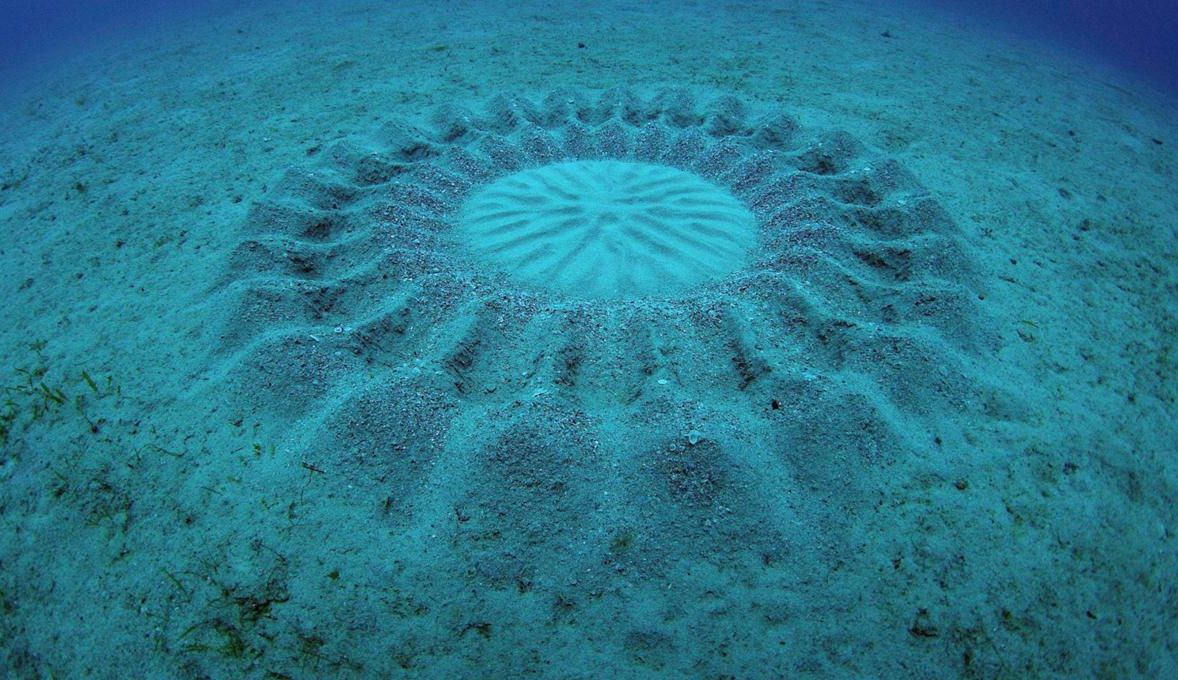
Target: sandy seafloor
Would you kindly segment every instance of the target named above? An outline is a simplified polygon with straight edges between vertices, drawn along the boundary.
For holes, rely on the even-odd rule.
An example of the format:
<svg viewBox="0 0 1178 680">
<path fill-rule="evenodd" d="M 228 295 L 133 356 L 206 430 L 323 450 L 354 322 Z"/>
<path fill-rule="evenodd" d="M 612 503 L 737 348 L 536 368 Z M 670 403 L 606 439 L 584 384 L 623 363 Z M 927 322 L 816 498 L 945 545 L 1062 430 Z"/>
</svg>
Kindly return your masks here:
<svg viewBox="0 0 1178 680">
<path fill-rule="evenodd" d="M 0 663 L 5 677 L 556 677 L 1020 677 L 1178 677 L 1178 419 L 1174 419 L 1178 107 L 1132 78 L 964 22 L 871 3 L 517 3 L 492 10 L 473 3 L 267 3 L 116 37 L 7 84 L 0 113 L 2 356 L 10 425 L 0 459 Z M 799 353 L 766 341 L 764 368 L 733 387 L 659 379 L 670 395 L 607 409 L 610 392 L 525 376 L 465 394 L 450 378 L 473 363 L 493 383 L 497 364 L 529 351 L 505 332 L 490 357 L 443 354 L 314 377 L 274 357 L 332 340 L 336 318 L 292 332 L 294 345 L 273 342 L 223 286 L 257 209 L 287 173 L 340 140 L 371 134 L 388 120 L 415 120 L 447 102 L 474 108 L 503 92 L 541 99 L 554 89 L 593 93 L 621 85 L 648 94 L 670 86 L 786 112 L 806 129 L 846 130 L 874 157 L 895 158 L 950 216 L 974 301 L 957 309 L 984 339 L 930 354 L 952 365 L 895 368 L 896 381 L 939 372 L 960 396 L 928 407 L 853 353 L 874 347 L 867 336 L 848 343 L 843 367 L 814 379 L 860 386 L 791 400 L 790 384 L 812 341 L 801 329 Z M 879 413 L 867 434 L 813 425 L 862 407 L 838 396 L 862 393 Z M 626 352 L 601 348 L 596 365 L 625 374 Z M 704 364 L 714 349 L 685 342 L 684 355 Z M 226 344 L 248 317 L 253 340 Z M 880 441 L 877 456 L 846 449 Z"/>
</svg>

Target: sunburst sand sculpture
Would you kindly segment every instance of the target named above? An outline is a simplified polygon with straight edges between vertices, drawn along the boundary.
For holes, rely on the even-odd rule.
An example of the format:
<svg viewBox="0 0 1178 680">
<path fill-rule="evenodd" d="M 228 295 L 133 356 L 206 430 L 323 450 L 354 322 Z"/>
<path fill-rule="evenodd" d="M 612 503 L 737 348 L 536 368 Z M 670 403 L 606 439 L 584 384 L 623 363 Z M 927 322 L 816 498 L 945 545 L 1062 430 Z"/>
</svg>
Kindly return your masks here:
<svg viewBox="0 0 1178 680">
<path fill-rule="evenodd" d="M 594 101 L 561 91 L 542 99 L 496 97 L 483 112 L 440 110 L 423 127 L 390 123 L 381 139 L 339 145 L 314 167 L 295 170 L 254 210 L 221 289 L 237 306 L 222 340 L 237 362 L 235 391 L 249 408 L 316 422 L 307 455 L 359 487 L 388 494 L 408 528 L 426 526 L 449 508 L 463 518 L 458 530 L 477 539 L 466 557 L 502 587 L 517 579 L 553 590 L 575 572 L 579 590 L 598 587 L 609 574 L 656 574 L 681 557 L 769 560 L 802 559 L 845 523 L 845 509 L 865 499 L 855 471 L 888 463 L 910 446 L 900 425 L 939 411 L 977 408 L 969 360 L 989 345 L 954 224 L 912 176 L 891 160 L 870 156 L 845 132 L 811 133 L 780 112 L 755 112 L 733 97 L 702 103 L 680 90 L 649 97 L 612 90 Z"/>
</svg>

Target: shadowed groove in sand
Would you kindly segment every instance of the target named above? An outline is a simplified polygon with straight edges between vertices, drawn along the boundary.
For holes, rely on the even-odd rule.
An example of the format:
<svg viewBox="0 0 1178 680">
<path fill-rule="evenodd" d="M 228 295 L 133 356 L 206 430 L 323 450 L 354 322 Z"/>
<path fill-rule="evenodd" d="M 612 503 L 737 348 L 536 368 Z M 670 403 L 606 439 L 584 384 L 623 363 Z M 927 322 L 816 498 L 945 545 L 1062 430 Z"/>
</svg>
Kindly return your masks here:
<svg viewBox="0 0 1178 680">
<path fill-rule="evenodd" d="M 544 287 L 573 298 L 615 299 L 656 294 L 672 295 L 740 268 L 756 238 L 756 221 L 751 212 L 727 192 L 690 173 L 663 165 L 609 160 L 556 163 L 511 174 L 483 188 L 467 201 L 456 229 L 457 238 L 493 269 L 504 272 L 521 285 Z"/>
<path fill-rule="evenodd" d="M 305 168 L 294 168 L 250 214 L 216 300 L 234 306 L 220 334 L 233 363 L 230 387 L 243 409 L 306 422 L 299 449 L 343 483 L 397 499 L 407 528 L 435 532 L 439 516 L 452 517 L 454 558 L 486 585 L 585 596 L 622 574 L 661 575 L 682 559 L 751 559 L 755 571 L 776 560 L 795 560 L 798 572 L 811 568 L 808 536 L 839 536 L 855 513 L 873 507 L 873 490 L 856 475 L 927 446 L 903 437 L 912 422 L 949 412 L 1013 412 L 1001 390 L 982 389 L 981 358 L 997 351 L 974 286 L 974 270 L 951 217 L 896 160 L 875 155 L 844 132 L 805 130 L 784 112 L 756 109 L 730 96 L 702 102 L 683 90 L 667 90 L 646 98 L 628 91 L 608 91 L 593 99 L 562 90 L 537 101 L 503 95 L 477 110 L 439 108 L 423 128 L 392 120 L 378 135 L 340 142 Z"/>
</svg>

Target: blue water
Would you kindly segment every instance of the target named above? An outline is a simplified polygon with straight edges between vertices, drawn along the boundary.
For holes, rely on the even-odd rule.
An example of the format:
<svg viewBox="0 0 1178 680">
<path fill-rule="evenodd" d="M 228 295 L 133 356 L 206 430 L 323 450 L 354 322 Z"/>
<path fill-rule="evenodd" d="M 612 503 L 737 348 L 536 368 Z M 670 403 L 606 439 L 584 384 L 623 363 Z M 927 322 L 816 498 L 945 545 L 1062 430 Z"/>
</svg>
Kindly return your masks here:
<svg viewBox="0 0 1178 680">
<path fill-rule="evenodd" d="M 1092 59 L 1134 73 L 1176 93 L 1178 87 L 1178 0 L 973 0 L 912 0 L 956 17 L 959 22 L 984 22 L 997 29 L 1074 50 Z M 5 0 L 0 5 L 0 62 L 9 67 L 57 58 L 93 40 L 161 25 L 186 15 L 217 11 L 217 7 L 235 4 L 224 0 L 29 0 Z"/>
<path fill-rule="evenodd" d="M 193 0 L 186 2 L 171 0 L 0 0 L 0 64 L 7 70 L 33 67 L 65 58 L 87 46 L 106 40 L 118 40 L 141 31 L 156 30 L 172 21 L 236 4 L 225 0 Z"/>
<path fill-rule="evenodd" d="M 998 28 L 1071 49 L 1091 58 L 1138 74 L 1178 93 L 1178 0 L 964 0 L 922 0 L 930 6 L 960 15 L 962 19 L 974 18 L 991 22 Z"/>
</svg>

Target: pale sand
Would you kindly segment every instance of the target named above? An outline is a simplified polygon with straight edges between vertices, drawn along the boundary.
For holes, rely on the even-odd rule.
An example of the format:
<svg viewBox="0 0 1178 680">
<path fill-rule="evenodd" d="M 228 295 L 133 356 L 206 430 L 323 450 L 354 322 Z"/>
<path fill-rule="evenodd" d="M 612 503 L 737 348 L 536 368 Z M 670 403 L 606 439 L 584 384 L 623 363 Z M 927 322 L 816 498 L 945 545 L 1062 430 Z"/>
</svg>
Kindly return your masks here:
<svg viewBox="0 0 1178 680">
<path fill-rule="evenodd" d="M 543 2 L 494 12 L 458 3 L 443 10 L 359 3 L 327 9 L 251 9 L 111 42 L 14 87 L 0 111 L 5 383 L 19 416 L 2 451 L 2 664 L 15 677 L 179 677 L 290 676 L 547 677 L 1046 676 L 1161 677 L 1176 673 L 1175 387 L 1169 349 L 1175 332 L 1175 105 L 1138 82 L 939 18 L 840 4 L 796 11 L 740 6 L 554 8 Z M 672 86 L 698 94 L 698 109 L 724 94 L 798 121 L 804 153 L 828 132 L 859 141 L 852 165 L 894 159 L 916 182 L 883 190 L 888 206 L 913 196 L 930 198 L 950 220 L 915 234 L 933 244 L 911 264 L 917 283 L 952 294 L 925 319 L 913 316 L 918 290 L 832 266 L 798 270 L 793 291 L 725 278 L 687 304 L 627 301 L 563 307 L 442 260 L 387 260 L 373 223 L 330 222 L 317 246 L 288 239 L 293 220 L 265 207 L 322 190 L 324 166 L 356 170 L 370 151 L 388 151 L 388 122 L 421 122 L 449 104 L 477 110 L 503 92 L 539 99 L 558 89 L 595 95 L 614 86 L 651 94 Z M 840 266 L 857 243 L 885 273 L 897 267 L 884 238 L 843 231 L 825 242 Z M 306 305 L 288 305 L 300 277 L 328 284 Z M 784 310 L 795 316 L 792 335 L 775 326 Z M 898 317 L 880 316 L 890 295 Z M 380 278 L 386 262 L 402 280 Z M 348 209 L 320 206 L 334 220 Z"/>
</svg>

